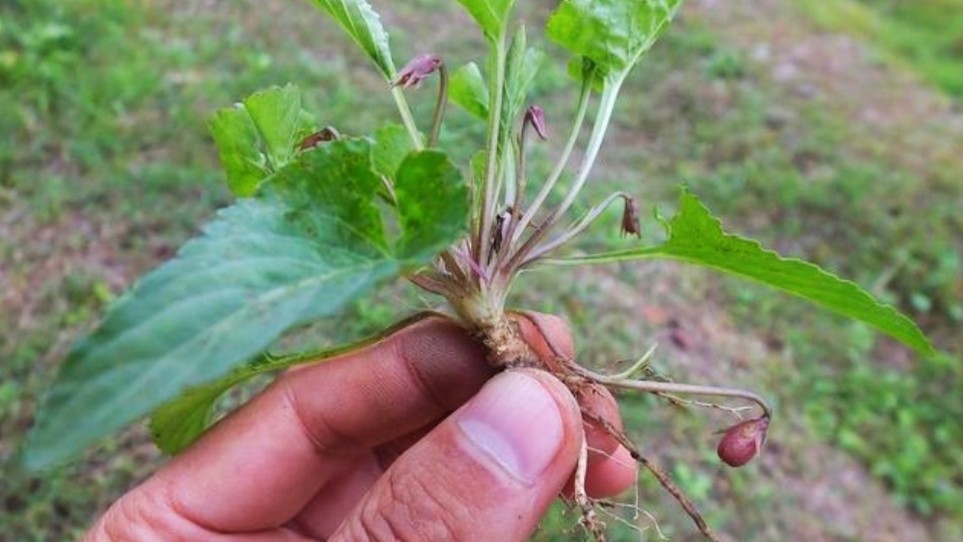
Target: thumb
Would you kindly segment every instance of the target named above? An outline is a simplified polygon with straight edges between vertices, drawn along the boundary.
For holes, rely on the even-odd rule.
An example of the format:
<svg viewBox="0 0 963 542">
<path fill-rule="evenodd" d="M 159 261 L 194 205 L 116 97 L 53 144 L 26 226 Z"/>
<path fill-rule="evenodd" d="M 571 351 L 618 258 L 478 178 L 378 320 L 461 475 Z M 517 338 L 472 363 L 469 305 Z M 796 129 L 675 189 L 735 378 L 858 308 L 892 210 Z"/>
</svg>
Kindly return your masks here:
<svg viewBox="0 0 963 542">
<path fill-rule="evenodd" d="M 533 370 L 507 371 L 495 377 L 472 399 L 398 459 L 380 479 L 331 540 L 428 540 L 517 541 L 526 540 L 574 470 L 583 436 L 579 409 L 574 399 L 562 383 L 547 373 Z"/>
</svg>

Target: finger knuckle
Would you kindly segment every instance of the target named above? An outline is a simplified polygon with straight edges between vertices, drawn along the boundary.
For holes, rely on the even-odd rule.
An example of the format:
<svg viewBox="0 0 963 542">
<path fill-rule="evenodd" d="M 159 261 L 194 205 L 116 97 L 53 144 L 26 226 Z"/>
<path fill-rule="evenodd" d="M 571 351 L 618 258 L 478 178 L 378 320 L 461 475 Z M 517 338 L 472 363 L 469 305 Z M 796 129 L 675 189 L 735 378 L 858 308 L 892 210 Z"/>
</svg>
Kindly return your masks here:
<svg viewBox="0 0 963 542">
<path fill-rule="evenodd" d="M 466 527 L 471 525 L 472 515 L 462 499 L 440 480 L 426 480 L 423 473 L 413 472 L 389 471 L 383 491 L 375 492 L 363 507 L 353 527 L 357 539 L 377 542 L 386 541 L 445 541 L 466 539 Z"/>
<path fill-rule="evenodd" d="M 299 400 L 298 391 L 293 384 L 293 380 L 288 377 L 282 377 L 276 385 L 280 387 L 282 398 L 287 404 L 291 416 L 304 436 L 312 445 L 319 455 L 335 455 L 339 453 L 350 453 L 364 447 L 353 435 L 339 429 L 333 421 L 322 411 L 308 412 Z"/>
<path fill-rule="evenodd" d="M 128 496 L 119 500 L 107 510 L 90 539 L 97 542 L 125 542 L 129 541 L 158 542 L 187 542 L 193 539 L 185 532 L 183 521 L 178 518 L 163 499 L 155 498 L 148 493 Z"/>
</svg>

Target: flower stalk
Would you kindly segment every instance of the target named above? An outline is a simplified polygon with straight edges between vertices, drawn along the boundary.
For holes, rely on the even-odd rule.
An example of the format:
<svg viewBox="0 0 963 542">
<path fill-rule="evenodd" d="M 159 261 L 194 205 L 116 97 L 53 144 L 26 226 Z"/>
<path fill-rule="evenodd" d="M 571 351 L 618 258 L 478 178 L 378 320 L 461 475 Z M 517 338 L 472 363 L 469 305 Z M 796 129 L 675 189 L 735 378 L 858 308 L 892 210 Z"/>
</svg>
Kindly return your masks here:
<svg viewBox="0 0 963 542">
<path fill-rule="evenodd" d="M 578 141 L 587 114 L 591 87 L 590 82 L 586 81 L 582 83 L 574 122 L 571 133 L 553 170 L 532 203 L 520 218 L 511 239 L 512 246 L 519 242 L 526 229 L 531 223 L 565 170 Z"/>
<path fill-rule="evenodd" d="M 611 204 L 619 199 L 623 199 L 627 208 L 636 202 L 633 197 L 623 192 L 617 192 L 610 195 L 601 203 L 594 207 L 565 232 L 554 239 L 534 248 L 518 266 L 523 268 L 564 245 L 572 241 L 587 230 L 591 225 L 601 217 L 604 212 Z M 621 228 L 625 228 L 625 217 Z"/>
<path fill-rule="evenodd" d="M 439 66 L 439 90 L 432 122 L 432 126 L 428 146 L 433 148 L 437 146 L 439 139 L 448 100 L 449 74 L 446 64 L 443 61 Z"/>
<path fill-rule="evenodd" d="M 773 409 L 765 398 L 760 395 L 750 391 L 732 388 L 718 387 L 643 380 L 632 380 L 604 375 L 579 367 L 578 372 L 582 376 L 606 386 L 620 389 L 656 393 L 739 398 L 755 403 L 762 410 L 762 417 L 769 419 L 773 417 Z"/>
<path fill-rule="evenodd" d="M 412 112 L 401 88 L 392 85 L 390 91 L 407 132 L 411 140 L 415 150 L 422 150 L 424 147 L 424 142 L 415 122 Z"/>
</svg>

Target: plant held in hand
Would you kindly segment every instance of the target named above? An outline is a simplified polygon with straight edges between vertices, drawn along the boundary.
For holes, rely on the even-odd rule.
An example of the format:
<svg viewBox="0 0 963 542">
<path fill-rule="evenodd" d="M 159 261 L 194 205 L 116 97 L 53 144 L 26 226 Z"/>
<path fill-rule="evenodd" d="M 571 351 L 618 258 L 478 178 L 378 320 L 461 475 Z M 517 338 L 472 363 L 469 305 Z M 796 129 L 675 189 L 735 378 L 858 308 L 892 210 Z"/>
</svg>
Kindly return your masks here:
<svg viewBox="0 0 963 542">
<path fill-rule="evenodd" d="M 37 468 L 67 459 L 90 443 L 149 413 L 156 442 L 166 453 L 178 453 L 208 428 L 217 399 L 250 376 L 324 359 L 362 345 L 279 357 L 269 354 L 270 346 L 291 328 L 334 315 L 381 283 L 400 276 L 438 297 L 438 307 L 429 313 L 454 320 L 486 345 L 496 368 L 533 367 L 555 374 L 579 398 L 602 387 L 651 393 L 678 401 L 684 395 L 742 398 L 757 404 L 762 415 L 729 429 L 719 446 L 721 460 L 738 467 L 759 454 L 773 413 L 763 398 L 751 392 L 635 378 L 648 356 L 622 375 L 600 375 L 561 355 L 540 355 L 520 336 L 518 323 L 525 313 L 506 308 L 506 299 L 522 270 L 650 259 L 671 259 L 707 267 L 766 284 L 871 325 L 926 355 L 934 350 L 915 324 L 859 287 L 802 261 L 783 258 L 752 241 L 728 234 L 695 195 L 683 188 L 676 216 L 662 221 L 667 240 L 655 245 L 642 245 L 639 204 L 631 195 L 616 191 L 578 218 L 569 216 L 591 177 L 624 81 L 674 17 L 682 0 L 563 0 L 548 20 L 547 37 L 572 54 L 571 71 L 579 87 L 575 117 L 556 164 L 544 179 L 530 173 L 525 158 L 535 138 L 549 138 L 546 113 L 527 99 L 544 54 L 528 45 L 524 27 L 511 25 L 512 0 L 459 0 L 479 26 L 489 46 L 486 74 L 473 62 L 450 72 L 442 56 L 423 53 L 397 72 L 381 20 L 365 0 L 312 0 L 347 32 L 374 64 L 399 110 L 402 125 L 389 124 L 367 137 L 346 137 L 333 128 L 319 126 L 303 108 L 295 86 L 267 89 L 217 113 L 211 125 L 230 188 L 238 198 L 168 262 L 141 279 L 113 305 L 98 328 L 74 346 L 43 405 L 29 443 L 27 462 Z M 456 166 L 438 146 L 447 102 L 452 101 L 487 124 L 487 141 L 468 165 Z M 563 250 L 620 199 L 624 206 L 621 246 L 599 254 L 570 256 Z M 585 421 L 613 435 L 679 500 L 707 537 L 714 537 L 691 503 L 621 432 L 585 411 Z M 428 138 L 422 136 L 404 95 L 438 78 L 439 95 Z M 602 536 L 591 502 L 576 478 L 575 498 L 592 533 Z M 371 339 L 378 339 L 424 316 L 417 314 Z M 592 125 L 584 150 L 575 152 L 586 124 Z M 385 209 L 398 227 L 385 227 Z M 571 166 L 575 174 L 566 184 L 562 176 Z"/>
</svg>

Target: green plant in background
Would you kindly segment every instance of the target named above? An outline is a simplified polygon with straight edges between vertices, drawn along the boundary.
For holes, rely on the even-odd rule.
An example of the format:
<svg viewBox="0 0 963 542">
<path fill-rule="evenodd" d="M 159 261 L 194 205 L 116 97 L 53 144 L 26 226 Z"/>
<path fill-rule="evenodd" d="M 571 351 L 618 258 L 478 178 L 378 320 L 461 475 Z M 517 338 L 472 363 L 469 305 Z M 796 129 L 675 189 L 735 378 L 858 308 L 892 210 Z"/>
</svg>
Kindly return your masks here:
<svg viewBox="0 0 963 542">
<path fill-rule="evenodd" d="M 665 231 L 664 242 L 642 243 L 639 205 L 633 196 L 618 191 L 596 203 L 582 216 L 570 218 L 576 202 L 583 199 L 625 78 L 666 28 L 679 7 L 680 0 L 564 0 L 548 21 L 547 36 L 573 56 L 569 69 L 580 87 L 574 123 L 555 167 L 544 180 L 530 176 L 525 159 L 536 137 L 547 137 L 546 113 L 528 101 L 528 92 L 544 55 L 528 44 L 525 29 L 511 24 L 512 0 L 459 0 L 480 27 L 490 50 L 483 70 L 473 63 L 450 72 L 441 55 L 421 55 L 397 72 L 381 21 L 365 0 L 315 0 L 315 4 L 339 23 L 375 65 L 398 109 L 403 124 L 386 124 L 369 136 L 353 137 L 320 125 L 304 108 L 300 91 L 292 85 L 265 90 L 218 114 L 211 123 L 231 189 L 238 198 L 169 262 L 147 275 L 112 305 L 101 325 L 74 347 L 42 407 L 26 454 L 27 463 L 37 468 L 65 460 L 88 444 L 149 413 L 158 446 L 174 454 L 198 438 L 211 423 L 215 401 L 229 389 L 252 376 L 302 363 L 319 361 L 360 345 L 275 357 L 271 346 L 289 330 L 339 312 L 381 283 L 400 276 L 438 297 L 435 309 L 400 322 L 399 326 L 430 313 L 458 322 L 488 346 L 495 367 L 539 367 L 568 381 L 577 396 L 597 385 L 652 393 L 710 395 L 745 398 L 761 406 L 761 416 L 729 430 L 719 452 L 729 464 L 742 464 L 759 454 L 772 413 L 763 398 L 748 392 L 633 378 L 638 366 L 619 375 L 600 375 L 568 359 L 540 359 L 519 337 L 515 322 L 525 314 L 506 308 L 506 298 L 523 270 L 651 259 L 669 259 L 705 266 L 771 286 L 869 324 L 928 356 L 935 352 L 914 323 L 856 286 L 807 263 L 781 257 L 752 241 L 729 234 L 694 194 L 682 189 L 676 214 L 669 219 L 654 215 Z M 456 166 L 437 142 L 449 99 L 486 123 L 487 140 L 467 165 Z M 579 256 L 567 255 L 564 247 L 589 229 L 610 205 L 623 204 L 622 230 L 628 238 L 606 252 Z M 438 75 L 439 100 L 426 138 L 406 102 L 405 91 Z M 708 538 L 714 537 L 698 512 L 659 469 L 651 471 L 677 497 Z M 575 494 L 587 527 L 599 538 L 603 529 L 584 490 Z M 593 102 L 595 119 L 573 176 L 566 176 Z M 738 72 L 738 62 L 721 58 L 714 70 L 727 77 Z M 622 433 L 607 427 L 646 467 L 651 465 Z M 565 195 L 555 203 L 548 197 L 559 189 Z"/>
<path fill-rule="evenodd" d="M 817 24 L 830 29 L 854 33 L 880 46 L 881 51 L 892 59 L 909 64 L 925 78 L 955 96 L 963 96 L 963 63 L 961 57 L 960 33 L 963 28 L 963 0 L 931 0 L 924 2 L 902 2 L 895 0 L 841 0 L 834 2 L 821 2 L 813 0 L 794 0 Z"/>
<path fill-rule="evenodd" d="M 912 373 L 904 373 L 872 363 L 871 341 L 864 326 L 854 326 L 849 357 L 839 368 L 815 367 L 793 383 L 810 398 L 803 410 L 817 434 L 837 442 L 840 448 L 865 463 L 874 475 L 886 481 L 898 501 L 918 513 L 927 516 L 940 512 L 956 518 L 963 517 L 959 504 L 963 501 L 963 464 L 956 448 L 963 439 L 963 429 L 958 422 L 963 413 L 963 403 L 945 397 L 947 389 L 959 389 L 963 379 L 957 368 L 957 362 L 947 356 L 933 356 L 920 360 Z"/>
</svg>

